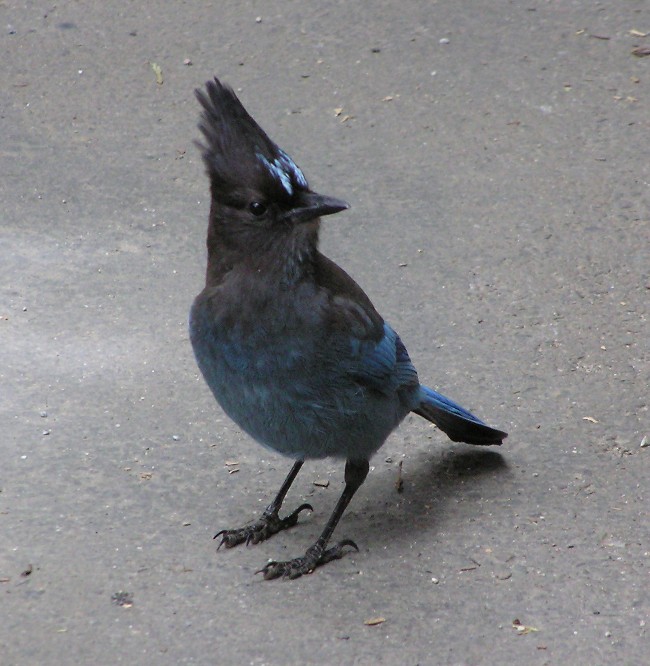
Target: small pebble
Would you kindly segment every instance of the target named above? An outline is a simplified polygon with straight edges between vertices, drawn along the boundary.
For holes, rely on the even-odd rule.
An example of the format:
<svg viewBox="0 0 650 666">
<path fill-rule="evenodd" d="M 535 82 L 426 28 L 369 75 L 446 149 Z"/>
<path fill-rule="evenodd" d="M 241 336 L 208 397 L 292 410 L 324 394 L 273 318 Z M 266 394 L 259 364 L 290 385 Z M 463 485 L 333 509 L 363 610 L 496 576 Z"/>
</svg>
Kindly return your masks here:
<svg viewBox="0 0 650 666">
<path fill-rule="evenodd" d="M 39 415 L 40 415 L 41 418 L 46 418 L 48 415 L 47 411 L 41 411 Z"/>
<path fill-rule="evenodd" d="M 449 44 L 450 42 L 451 41 L 447 38 L 441 38 L 439 41 L 440 44 Z"/>
</svg>

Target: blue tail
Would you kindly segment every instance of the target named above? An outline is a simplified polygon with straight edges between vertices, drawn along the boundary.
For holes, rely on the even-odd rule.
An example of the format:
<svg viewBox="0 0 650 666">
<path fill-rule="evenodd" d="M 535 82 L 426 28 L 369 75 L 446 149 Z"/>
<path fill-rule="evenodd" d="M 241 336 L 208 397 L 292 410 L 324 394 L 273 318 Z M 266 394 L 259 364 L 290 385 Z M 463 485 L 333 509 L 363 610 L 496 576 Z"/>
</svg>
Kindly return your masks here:
<svg viewBox="0 0 650 666">
<path fill-rule="evenodd" d="M 488 426 L 468 411 L 453 401 L 425 386 L 420 386 L 420 404 L 412 411 L 434 423 L 454 441 L 464 442 L 477 445 L 500 445 L 508 434 Z"/>
</svg>

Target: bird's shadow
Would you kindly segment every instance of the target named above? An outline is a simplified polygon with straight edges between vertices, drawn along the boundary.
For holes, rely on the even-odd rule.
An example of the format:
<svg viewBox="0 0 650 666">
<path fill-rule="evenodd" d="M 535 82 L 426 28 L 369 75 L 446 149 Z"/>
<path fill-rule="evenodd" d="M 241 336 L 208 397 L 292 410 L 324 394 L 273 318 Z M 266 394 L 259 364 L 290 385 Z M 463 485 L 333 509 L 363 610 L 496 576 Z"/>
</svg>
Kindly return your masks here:
<svg viewBox="0 0 650 666">
<path fill-rule="evenodd" d="M 405 533 L 421 534 L 433 525 L 440 531 L 446 522 L 453 521 L 455 516 L 464 519 L 473 510 L 460 507 L 464 502 L 476 504 L 476 518 L 482 513 L 481 503 L 493 497 L 501 497 L 504 475 L 509 475 L 509 467 L 504 457 L 496 451 L 463 446 L 405 459 L 400 474 L 396 466 L 370 476 L 338 529 L 340 537 L 349 535 L 367 545 L 389 541 L 393 535 L 403 540 Z M 387 477 L 390 485 L 386 486 Z"/>
</svg>

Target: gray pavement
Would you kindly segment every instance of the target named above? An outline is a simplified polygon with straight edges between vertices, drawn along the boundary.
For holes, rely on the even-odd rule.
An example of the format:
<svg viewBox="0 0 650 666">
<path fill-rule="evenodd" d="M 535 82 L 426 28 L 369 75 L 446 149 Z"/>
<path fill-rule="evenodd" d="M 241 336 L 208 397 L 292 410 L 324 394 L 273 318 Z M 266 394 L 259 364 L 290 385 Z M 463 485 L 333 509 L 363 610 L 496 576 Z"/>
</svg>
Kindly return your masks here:
<svg viewBox="0 0 650 666">
<path fill-rule="evenodd" d="M 0 200 L 0 457 L 0 662 L 5 666 L 80 664 L 450 664 L 647 664 L 650 615 L 648 484 L 650 453 L 648 336 L 650 205 L 650 57 L 635 57 L 632 49 L 650 44 L 650 4 L 645 0 L 621 2 L 318 2 L 63 2 L 54 4 L 5 2 L 0 8 Z M 410 417 L 372 461 L 373 470 L 335 534 L 355 539 L 362 549 L 295 582 L 266 582 L 253 573 L 268 560 L 298 555 L 318 534 L 342 487 L 342 465 L 332 460 L 307 464 L 287 499 L 287 508 L 309 500 L 315 508 L 297 527 L 255 547 L 215 552 L 214 532 L 253 519 L 276 490 L 291 463 L 260 448 L 222 414 L 197 372 L 186 332 L 187 309 L 202 283 L 209 189 L 194 140 L 199 109 L 192 92 L 214 74 L 231 83 L 254 116 L 303 169 L 315 189 L 351 201 L 351 211 L 323 220 L 323 248 L 364 286 L 382 314 L 400 332 L 423 379 L 511 435 L 499 451 L 453 444 L 422 419 Z M 395 491 L 400 462 L 405 490 Z"/>
</svg>

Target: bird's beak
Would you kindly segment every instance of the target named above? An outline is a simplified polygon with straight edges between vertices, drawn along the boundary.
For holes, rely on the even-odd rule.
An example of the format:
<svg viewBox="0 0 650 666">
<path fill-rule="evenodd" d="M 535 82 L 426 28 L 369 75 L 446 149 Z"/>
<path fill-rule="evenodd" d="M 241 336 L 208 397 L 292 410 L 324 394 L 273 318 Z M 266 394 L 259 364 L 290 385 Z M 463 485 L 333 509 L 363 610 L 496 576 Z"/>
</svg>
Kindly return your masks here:
<svg viewBox="0 0 650 666">
<path fill-rule="evenodd" d="M 286 213 L 286 219 L 295 224 L 303 223 L 322 216 L 334 214 L 350 208 L 350 206 L 347 202 L 333 197 L 321 195 L 310 191 L 301 193 L 299 204 Z"/>
</svg>

